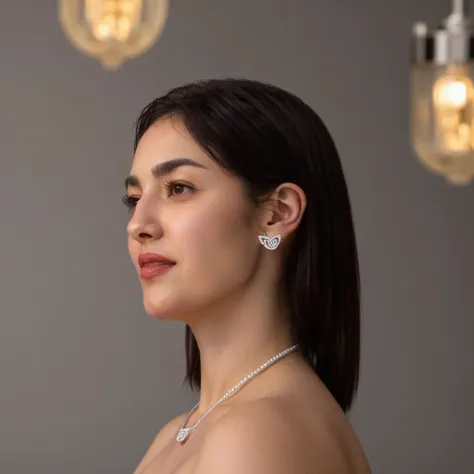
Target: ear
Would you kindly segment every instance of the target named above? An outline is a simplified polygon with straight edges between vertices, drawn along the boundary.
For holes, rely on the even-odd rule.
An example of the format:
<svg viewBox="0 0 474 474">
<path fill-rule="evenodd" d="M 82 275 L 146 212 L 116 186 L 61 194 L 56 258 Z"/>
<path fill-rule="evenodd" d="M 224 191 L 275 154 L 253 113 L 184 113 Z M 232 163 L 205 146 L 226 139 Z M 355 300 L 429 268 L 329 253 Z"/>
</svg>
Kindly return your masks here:
<svg viewBox="0 0 474 474">
<path fill-rule="evenodd" d="M 264 204 L 264 210 L 261 217 L 260 227 L 270 238 L 280 233 L 282 240 L 286 240 L 297 228 L 303 216 L 306 206 L 306 196 L 303 190 L 297 185 L 293 183 L 282 183 L 272 192 Z"/>
</svg>

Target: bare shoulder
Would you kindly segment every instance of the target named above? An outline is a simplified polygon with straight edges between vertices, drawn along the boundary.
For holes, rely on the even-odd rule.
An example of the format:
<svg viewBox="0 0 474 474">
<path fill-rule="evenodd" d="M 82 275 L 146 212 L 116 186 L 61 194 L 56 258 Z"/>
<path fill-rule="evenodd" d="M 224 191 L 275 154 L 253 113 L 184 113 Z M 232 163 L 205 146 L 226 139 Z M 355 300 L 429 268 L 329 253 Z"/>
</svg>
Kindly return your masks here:
<svg viewBox="0 0 474 474">
<path fill-rule="evenodd" d="M 220 419 L 206 437 L 196 466 L 193 474 L 258 474 L 286 474 L 290 472 L 296 474 L 370 474 L 370 470 L 364 470 L 359 466 L 354 466 L 345 454 L 343 446 L 329 432 L 321 431 L 311 432 L 294 414 L 287 404 L 276 398 L 264 398 L 247 403 L 230 411 Z"/>
<path fill-rule="evenodd" d="M 162 450 L 169 441 L 178 430 L 182 422 L 183 422 L 186 416 L 185 413 L 179 415 L 163 426 L 153 440 L 147 451 L 134 472 L 134 474 L 140 474 Z"/>
</svg>

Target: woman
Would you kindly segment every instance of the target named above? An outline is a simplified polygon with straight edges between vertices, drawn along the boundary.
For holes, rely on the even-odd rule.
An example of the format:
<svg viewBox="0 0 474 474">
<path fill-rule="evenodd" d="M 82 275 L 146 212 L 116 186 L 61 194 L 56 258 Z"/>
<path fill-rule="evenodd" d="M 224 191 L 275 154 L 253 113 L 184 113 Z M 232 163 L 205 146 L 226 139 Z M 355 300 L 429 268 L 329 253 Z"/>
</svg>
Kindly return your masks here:
<svg viewBox="0 0 474 474">
<path fill-rule="evenodd" d="M 199 403 L 189 412 L 181 414 L 161 429 L 134 473 L 139 474 L 237 474 L 369 473 L 367 461 L 345 414 L 350 409 L 357 387 L 359 367 L 359 295 L 358 262 L 350 203 L 341 165 L 334 143 L 320 118 L 302 100 L 279 88 L 247 79 L 206 80 L 178 87 L 150 103 L 141 113 L 136 126 L 135 155 L 123 202 L 132 210 L 128 227 L 130 254 L 141 280 L 145 310 L 152 317 L 186 322 L 187 383 L 200 389 Z"/>
</svg>

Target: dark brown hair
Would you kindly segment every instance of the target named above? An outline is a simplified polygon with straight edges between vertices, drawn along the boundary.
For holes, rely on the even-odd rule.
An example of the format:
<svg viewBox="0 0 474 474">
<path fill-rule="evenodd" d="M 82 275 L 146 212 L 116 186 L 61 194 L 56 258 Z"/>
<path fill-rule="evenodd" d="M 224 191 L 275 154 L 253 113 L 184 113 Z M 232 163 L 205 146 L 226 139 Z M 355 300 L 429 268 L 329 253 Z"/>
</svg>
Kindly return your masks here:
<svg viewBox="0 0 474 474">
<path fill-rule="evenodd" d="M 282 272 L 281 285 L 290 310 L 291 326 L 293 342 L 300 344 L 300 352 L 330 391 L 345 413 L 349 410 L 358 387 L 360 348 L 360 290 L 358 256 L 350 200 L 339 156 L 332 138 L 322 120 L 309 106 L 296 96 L 275 86 L 245 79 L 214 79 L 190 83 L 173 89 L 144 108 L 136 123 L 135 149 L 142 136 L 151 125 L 161 118 L 177 114 L 189 132 L 210 156 L 244 182 L 251 198 L 259 199 L 283 182 L 293 182 L 302 188 L 307 198 L 307 206 L 301 222 L 294 235 Z M 184 381 L 192 388 L 200 388 L 200 354 L 194 335 L 187 325 L 185 342 L 187 369 Z"/>
</svg>

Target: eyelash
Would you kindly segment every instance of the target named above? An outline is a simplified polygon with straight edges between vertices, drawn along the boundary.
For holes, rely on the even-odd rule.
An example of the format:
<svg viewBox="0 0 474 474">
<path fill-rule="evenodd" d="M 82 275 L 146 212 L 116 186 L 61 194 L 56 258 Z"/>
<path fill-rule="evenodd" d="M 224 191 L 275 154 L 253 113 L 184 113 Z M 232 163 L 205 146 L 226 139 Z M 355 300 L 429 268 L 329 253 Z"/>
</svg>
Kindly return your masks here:
<svg viewBox="0 0 474 474">
<path fill-rule="evenodd" d="M 179 195 L 185 193 L 181 193 L 173 194 L 172 191 L 177 187 L 181 187 L 186 188 L 192 191 L 194 190 L 194 187 L 188 184 L 182 182 L 176 181 L 168 181 L 164 183 L 168 196 L 169 198 L 173 195 Z M 139 200 L 139 197 L 134 195 L 130 196 L 126 194 L 126 195 L 122 196 L 122 201 L 125 206 L 131 209 L 135 208 Z"/>
</svg>

